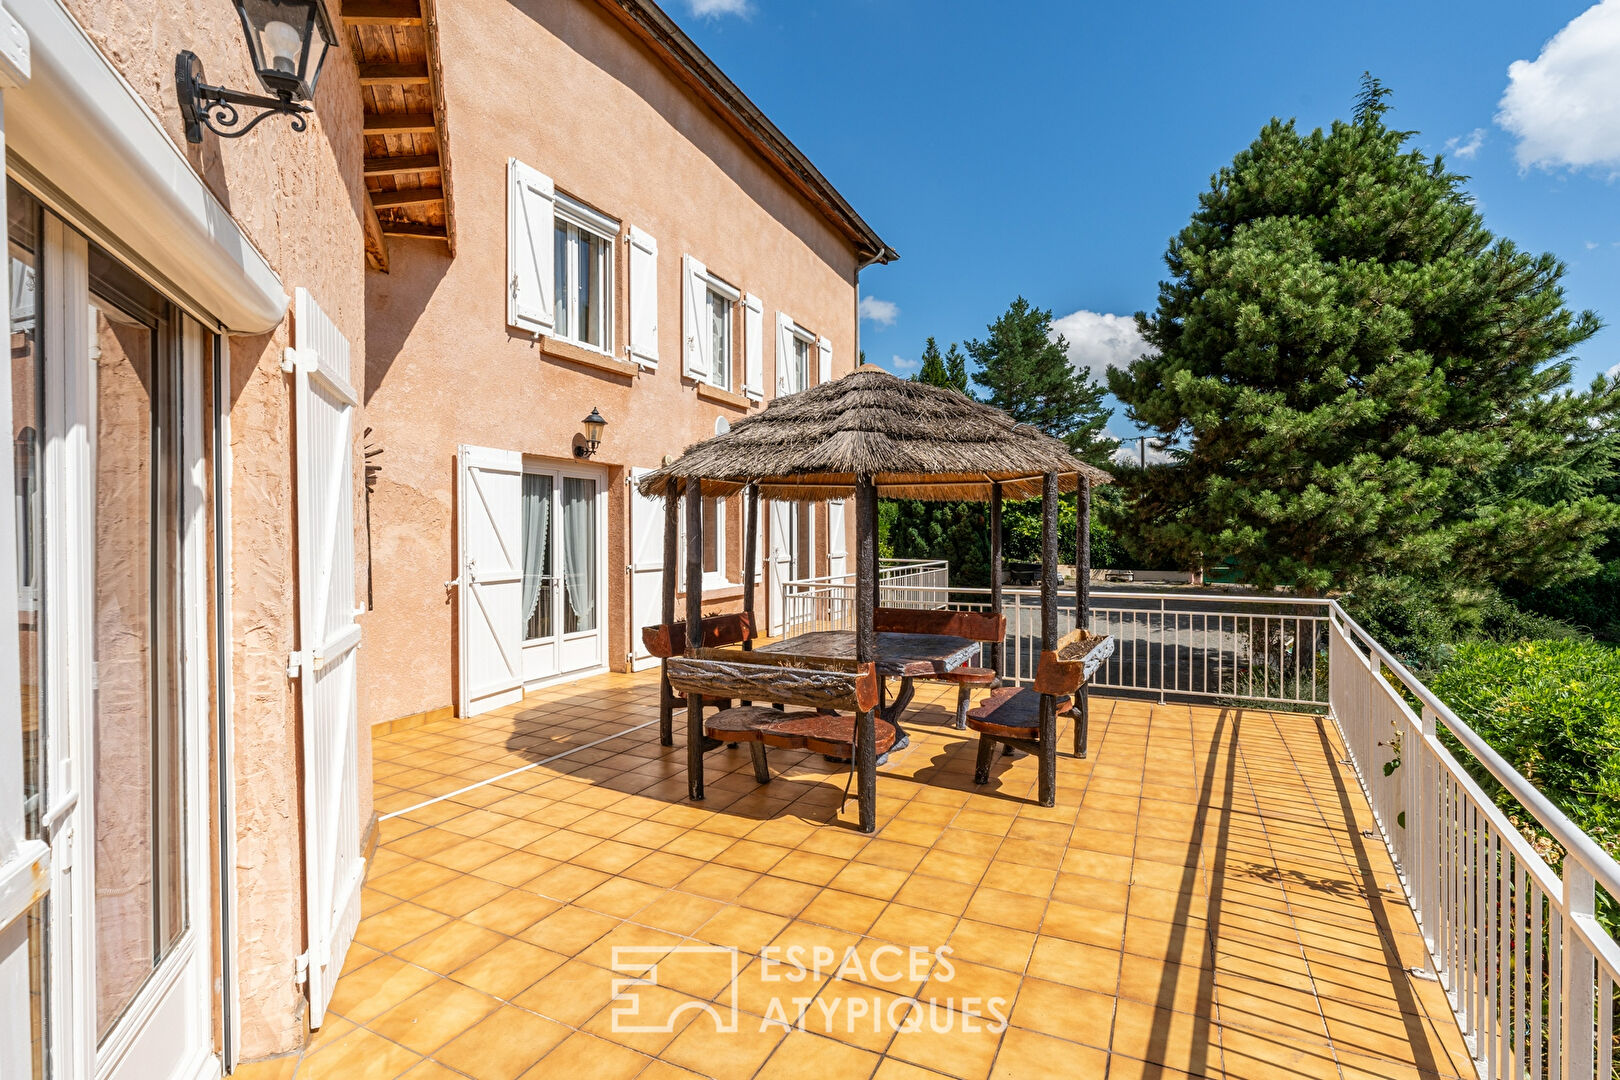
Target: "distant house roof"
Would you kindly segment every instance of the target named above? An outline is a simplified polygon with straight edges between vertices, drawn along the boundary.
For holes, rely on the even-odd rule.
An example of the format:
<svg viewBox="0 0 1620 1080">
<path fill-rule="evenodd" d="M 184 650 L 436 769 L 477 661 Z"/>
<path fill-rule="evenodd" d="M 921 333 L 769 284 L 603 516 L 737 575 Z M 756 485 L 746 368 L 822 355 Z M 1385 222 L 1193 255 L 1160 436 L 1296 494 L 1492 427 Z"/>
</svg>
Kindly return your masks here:
<svg viewBox="0 0 1620 1080">
<path fill-rule="evenodd" d="M 634 35 L 667 61 L 673 72 L 705 100 L 796 189 L 840 231 L 866 260 L 885 263 L 899 258 L 812 163 L 718 67 L 653 0 L 597 0 L 600 5 L 626 25 Z"/>
</svg>

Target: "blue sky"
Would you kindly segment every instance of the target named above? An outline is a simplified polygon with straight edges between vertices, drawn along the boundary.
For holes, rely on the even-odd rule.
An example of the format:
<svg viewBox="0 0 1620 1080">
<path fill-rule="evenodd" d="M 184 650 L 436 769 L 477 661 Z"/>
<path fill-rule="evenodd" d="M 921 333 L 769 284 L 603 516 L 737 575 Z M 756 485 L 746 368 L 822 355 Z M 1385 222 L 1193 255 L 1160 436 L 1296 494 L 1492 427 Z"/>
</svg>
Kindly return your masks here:
<svg viewBox="0 0 1620 1080">
<path fill-rule="evenodd" d="M 1105 3 L 1022 0 L 992 4 L 934 0 L 664 0 L 670 13 L 830 178 L 903 258 L 862 274 L 862 294 L 875 300 L 861 330 L 868 359 L 909 375 L 929 334 L 944 344 L 974 336 L 1019 293 L 1064 319 L 1078 363 L 1097 364 L 1134 351 L 1133 330 L 1120 317 L 1153 305 L 1167 239 L 1184 224 L 1209 178 L 1275 114 L 1314 128 L 1350 113 L 1360 73 L 1369 68 L 1395 90 L 1391 123 L 1418 131 L 1418 146 L 1447 156 L 1465 174 L 1494 232 L 1567 261 L 1567 302 L 1620 323 L 1620 2 L 1389 2 Z M 1603 331 L 1582 350 L 1580 382 L 1620 364 L 1620 324 Z M 1112 429 L 1123 436 L 1133 430 L 1119 411 Z"/>
</svg>

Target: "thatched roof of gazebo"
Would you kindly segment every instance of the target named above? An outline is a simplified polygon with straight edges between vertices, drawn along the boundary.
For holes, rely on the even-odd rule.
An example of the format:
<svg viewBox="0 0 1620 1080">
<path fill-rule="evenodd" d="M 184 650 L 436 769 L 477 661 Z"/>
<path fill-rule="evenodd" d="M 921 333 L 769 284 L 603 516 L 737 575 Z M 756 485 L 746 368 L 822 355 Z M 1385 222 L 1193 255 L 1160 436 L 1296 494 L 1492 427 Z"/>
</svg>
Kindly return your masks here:
<svg viewBox="0 0 1620 1080">
<path fill-rule="evenodd" d="M 729 495 L 754 482 L 768 499 L 816 501 L 853 495 L 856 475 L 871 474 L 884 497 L 936 500 L 984 500 L 990 497 L 992 482 L 1000 482 L 1007 499 L 1038 497 L 1047 471 L 1060 473 L 1060 490 L 1073 491 L 1082 473 L 1095 485 L 1110 482 L 1112 476 L 1075 458 L 1065 443 L 952 390 L 906 380 L 867 365 L 849 375 L 770 402 L 765 410 L 737 422 L 729 431 L 687 448 L 679 458 L 640 479 L 639 488 L 648 497 L 662 494 L 669 478 L 699 478 L 705 495 Z"/>
</svg>

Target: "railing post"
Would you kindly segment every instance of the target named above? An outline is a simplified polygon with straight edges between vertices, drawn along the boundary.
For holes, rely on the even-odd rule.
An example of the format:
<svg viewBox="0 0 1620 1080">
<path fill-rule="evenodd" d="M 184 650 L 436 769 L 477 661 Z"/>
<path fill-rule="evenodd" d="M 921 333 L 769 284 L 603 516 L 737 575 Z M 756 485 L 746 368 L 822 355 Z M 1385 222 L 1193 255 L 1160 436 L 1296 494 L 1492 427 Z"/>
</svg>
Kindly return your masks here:
<svg viewBox="0 0 1620 1080">
<path fill-rule="evenodd" d="M 1595 889 L 1592 875 L 1572 857 L 1566 856 L 1563 867 L 1562 970 L 1562 1022 L 1561 1039 L 1563 1058 L 1560 1075 L 1568 1080 L 1585 1080 L 1593 1075 L 1595 1064 L 1595 1027 L 1594 956 L 1575 927 L 1578 921 L 1591 922 L 1595 914 Z M 1612 1038 L 1612 1033 L 1604 1032 L 1599 1037 Z"/>
<path fill-rule="evenodd" d="M 1436 734 L 1437 717 L 1427 705 L 1421 708 L 1418 729 L 1418 746 L 1411 749 L 1403 748 L 1404 761 L 1417 767 L 1417 797 L 1415 810 L 1409 807 L 1407 823 L 1409 836 L 1415 840 L 1416 873 L 1411 877 L 1416 895 L 1416 915 L 1432 956 L 1440 954 L 1440 941 L 1433 913 L 1439 908 L 1436 900 L 1439 859 L 1437 828 L 1439 819 L 1436 765 L 1431 746 Z"/>
<path fill-rule="evenodd" d="M 1164 690 L 1165 681 L 1164 674 L 1165 640 L 1165 629 L 1166 613 L 1165 600 L 1161 597 L 1159 601 L 1159 662 L 1156 679 L 1159 692 L 1159 704 L 1164 705 L 1166 701 Z"/>
</svg>

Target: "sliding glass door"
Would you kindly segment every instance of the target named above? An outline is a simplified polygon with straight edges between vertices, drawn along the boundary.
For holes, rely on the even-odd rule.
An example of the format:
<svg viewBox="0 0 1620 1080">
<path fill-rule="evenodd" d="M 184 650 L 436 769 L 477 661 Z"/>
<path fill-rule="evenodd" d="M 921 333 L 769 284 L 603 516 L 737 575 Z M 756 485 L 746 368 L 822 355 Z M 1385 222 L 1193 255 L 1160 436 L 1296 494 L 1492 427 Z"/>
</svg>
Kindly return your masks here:
<svg viewBox="0 0 1620 1080">
<path fill-rule="evenodd" d="M 15 506 L 18 512 L 18 614 L 22 635 L 22 704 L 28 828 L 52 847 L 51 888 L 36 917 L 37 1068 L 58 1076 L 159 1077 L 194 1074 L 212 1052 L 206 808 L 208 741 L 206 492 L 184 478 L 198 476 L 209 339 L 200 327 L 121 263 L 54 216 L 16 184 L 8 184 Z"/>
</svg>

